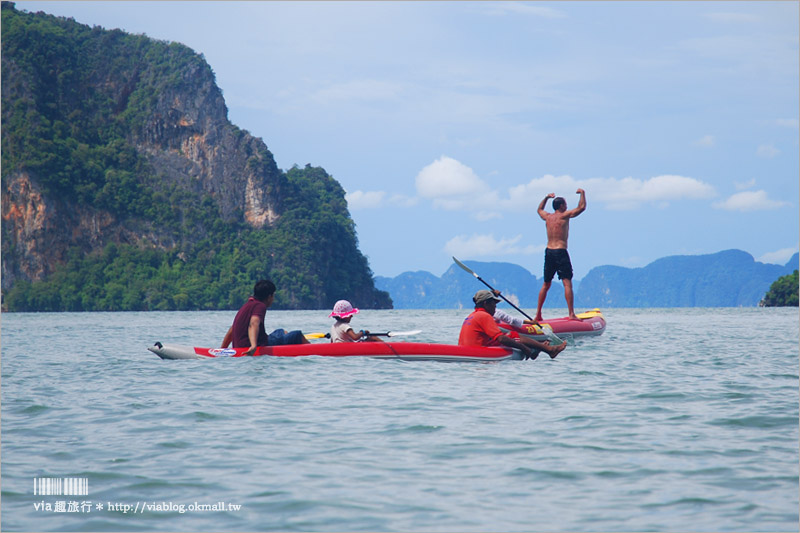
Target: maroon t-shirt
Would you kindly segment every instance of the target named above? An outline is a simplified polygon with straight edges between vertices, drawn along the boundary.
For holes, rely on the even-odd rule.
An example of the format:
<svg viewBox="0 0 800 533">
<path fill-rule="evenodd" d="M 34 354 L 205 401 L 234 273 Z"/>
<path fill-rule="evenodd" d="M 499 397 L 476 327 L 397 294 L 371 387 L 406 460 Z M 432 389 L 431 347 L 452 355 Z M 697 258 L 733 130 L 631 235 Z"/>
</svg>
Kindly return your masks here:
<svg viewBox="0 0 800 533">
<path fill-rule="evenodd" d="M 265 316 L 267 309 L 266 304 L 251 297 L 239 310 L 233 322 L 232 341 L 234 348 L 250 348 L 250 342 L 248 332 L 251 316 L 259 316 L 261 319 L 257 341 L 257 346 L 264 346 L 268 345 L 268 336 L 265 330 Z"/>
</svg>

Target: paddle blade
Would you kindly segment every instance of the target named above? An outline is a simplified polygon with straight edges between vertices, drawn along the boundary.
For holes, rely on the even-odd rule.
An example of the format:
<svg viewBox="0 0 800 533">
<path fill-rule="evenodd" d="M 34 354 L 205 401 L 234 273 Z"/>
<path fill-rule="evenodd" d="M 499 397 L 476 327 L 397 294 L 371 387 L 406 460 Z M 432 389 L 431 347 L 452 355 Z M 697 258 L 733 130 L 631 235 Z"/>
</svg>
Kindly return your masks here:
<svg viewBox="0 0 800 533">
<path fill-rule="evenodd" d="M 369 335 L 372 336 L 385 336 L 389 337 L 400 336 L 416 335 L 422 332 L 422 330 L 411 330 L 409 331 L 400 331 L 396 332 L 392 331 L 391 332 L 375 333 L 370 332 Z"/>
<path fill-rule="evenodd" d="M 553 331 L 551 326 L 547 324 L 542 324 L 541 327 L 542 332 L 544 333 L 552 345 L 555 346 L 562 344 L 565 340 L 560 339 Z"/>
<path fill-rule="evenodd" d="M 304 335 L 305 338 L 309 340 L 316 339 L 324 338 L 328 338 L 330 337 L 330 333 L 309 333 Z"/>
<path fill-rule="evenodd" d="M 388 332 L 387 336 L 391 337 L 398 336 L 407 336 L 414 335 L 418 334 L 422 332 L 422 330 L 409 330 L 411 331 L 389 332 Z"/>
<path fill-rule="evenodd" d="M 471 274 L 477 278 L 479 278 L 478 274 L 476 273 L 463 263 L 453 256 L 452 257 L 452 258 L 456 264 L 464 270 Z"/>
</svg>

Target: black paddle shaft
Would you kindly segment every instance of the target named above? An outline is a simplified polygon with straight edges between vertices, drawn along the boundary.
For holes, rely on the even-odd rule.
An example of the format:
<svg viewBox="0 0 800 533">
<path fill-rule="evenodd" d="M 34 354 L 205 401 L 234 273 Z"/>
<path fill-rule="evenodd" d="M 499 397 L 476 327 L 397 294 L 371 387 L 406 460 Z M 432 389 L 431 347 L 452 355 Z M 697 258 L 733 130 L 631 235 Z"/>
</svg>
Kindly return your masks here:
<svg viewBox="0 0 800 533">
<path fill-rule="evenodd" d="M 484 280 L 476 273 L 464 264 L 454 257 L 452 257 L 456 264 L 466 271 L 468 272 L 494 292 L 497 292 L 491 285 Z M 501 293 L 499 293 L 499 296 L 523 315 L 530 320 L 534 320 L 530 316 L 510 301 Z M 536 325 L 540 325 L 539 323 L 534 321 Z"/>
</svg>

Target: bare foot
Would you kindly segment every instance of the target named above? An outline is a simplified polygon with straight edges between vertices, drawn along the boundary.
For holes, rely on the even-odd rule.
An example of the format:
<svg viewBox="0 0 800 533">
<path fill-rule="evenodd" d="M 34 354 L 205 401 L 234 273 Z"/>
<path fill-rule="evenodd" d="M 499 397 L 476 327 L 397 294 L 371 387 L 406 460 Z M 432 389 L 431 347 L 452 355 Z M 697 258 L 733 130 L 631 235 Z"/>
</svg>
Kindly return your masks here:
<svg viewBox="0 0 800 533">
<path fill-rule="evenodd" d="M 580 321 L 583 319 L 580 319 L 577 315 L 573 313 L 574 314 L 569 315 L 569 319 L 571 320 L 575 320 Z"/>
<path fill-rule="evenodd" d="M 563 343 L 557 346 L 552 347 L 552 349 L 547 353 L 549 354 L 551 359 L 554 359 L 559 353 L 565 349 L 567 345 L 566 341 L 563 342 Z"/>
<path fill-rule="evenodd" d="M 541 314 L 537 314 L 534 320 L 535 322 L 539 323 L 543 321 Z"/>
</svg>

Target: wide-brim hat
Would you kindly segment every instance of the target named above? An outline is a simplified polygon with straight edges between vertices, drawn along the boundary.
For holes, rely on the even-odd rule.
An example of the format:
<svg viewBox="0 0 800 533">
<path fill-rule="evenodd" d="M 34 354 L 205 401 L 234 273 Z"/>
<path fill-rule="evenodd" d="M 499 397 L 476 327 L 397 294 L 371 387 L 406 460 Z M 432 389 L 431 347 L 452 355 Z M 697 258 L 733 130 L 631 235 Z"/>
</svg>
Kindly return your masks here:
<svg viewBox="0 0 800 533">
<path fill-rule="evenodd" d="M 349 301 L 345 300 L 340 300 L 335 303 L 333 310 L 329 315 L 329 317 L 347 318 L 358 313 L 359 311 L 358 309 L 353 307 Z"/>
</svg>

